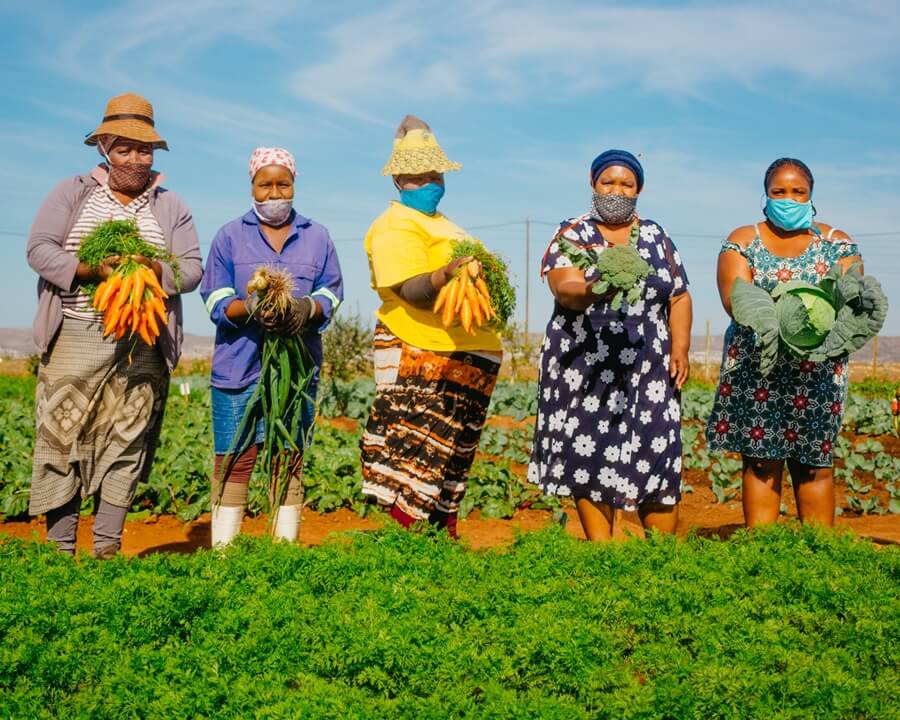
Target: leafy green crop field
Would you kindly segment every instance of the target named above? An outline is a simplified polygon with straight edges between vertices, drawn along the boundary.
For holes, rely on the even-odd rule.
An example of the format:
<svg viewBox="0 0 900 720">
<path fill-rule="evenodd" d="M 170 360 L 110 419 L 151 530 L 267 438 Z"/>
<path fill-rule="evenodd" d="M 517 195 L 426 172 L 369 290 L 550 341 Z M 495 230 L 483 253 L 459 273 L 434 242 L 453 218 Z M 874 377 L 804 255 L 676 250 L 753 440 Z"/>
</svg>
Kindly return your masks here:
<svg viewBox="0 0 900 720">
<path fill-rule="evenodd" d="M 887 719 L 900 717 L 897 695 L 900 674 L 900 548 L 879 549 L 852 536 L 779 525 L 763 531 L 738 533 L 727 541 L 661 538 L 600 546 L 573 540 L 557 528 L 527 534 L 506 550 L 474 552 L 442 535 L 418 535 L 395 530 L 360 533 L 312 549 L 245 538 L 226 551 L 99 562 L 83 557 L 77 562 L 35 542 L 5 541 L 0 552 L 0 717 L 641 718 Z"/>
<path fill-rule="evenodd" d="M 149 479 L 138 486 L 132 511 L 137 514 L 173 514 L 188 521 L 209 510 L 213 453 L 208 381 L 203 377 L 180 378 L 176 382 L 188 382 L 192 389 L 183 397 L 174 386 L 167 405 L 160 444 Z M 893 431 L 888 398 L 851 393 L 845 416 L 845 431 L 867 436 L 864 440 L 843 435 L 836 448 L 838 478 L 848 487 L 841 504 L 844 509 L 866 513 L 900 512 L 900 458 L 886 451 L 884 443 L 871 436 L 886 436 Z M 485 518 L 511 517 L 517 507 L 558 508 L 558 500 L 543 497 L 523 481 L 522 463 L 527 463 L 531 447 L 531 424 L 513 428 L 486 427 L 479 450 L 488 459 L 474 464 L 462 515 L 477 507 Z M 0 488 L 0 515 L 19 518 L 27 511 L 34 432 L 34 378 L 0 377 Z M 360 490 L 359 431 L 342 430 L 319 422 L 305 468 L 306 506 L 323 513 L 345 506 L 363 514 L 367 511 Z M 683 392 L 682 403 L 685 469 L 706 476 L 719 503 L 733 500 L 740 482 L 740 461 L 734 456 L 707 452 L 702 429 L 713 403 L 713 388 L 693 384 Z M 374 383 L 368 378 L 323 383 L 319 396 L 319 413 L 324 418 L 344 417 L 364 422 L 374 395 Z M 533 382 L 498 383 L 489 413 L 520 421 L 536 414 L 537 386 Z M 250 512 L 266 511 L 265 484 L 260 480 L 251 484 Z"/>
</svg>

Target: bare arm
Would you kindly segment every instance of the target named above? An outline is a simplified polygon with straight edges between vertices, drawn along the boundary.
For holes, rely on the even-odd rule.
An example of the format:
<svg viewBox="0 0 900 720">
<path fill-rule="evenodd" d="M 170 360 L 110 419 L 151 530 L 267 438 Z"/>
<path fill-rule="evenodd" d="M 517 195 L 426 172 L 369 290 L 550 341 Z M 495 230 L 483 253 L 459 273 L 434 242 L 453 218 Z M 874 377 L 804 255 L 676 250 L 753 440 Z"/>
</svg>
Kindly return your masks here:
<svg viewBox="0 0 900 720">
<path fill-rule="evenodd" d="M 548 283 L 551 291 L 559 303 L 568 310 L 583 311 L 603 297 L 592 292 L 594 281 L 586 281 L 582 270 L 572 267 L 553 269 L 547 272 Z"/>
<path fill-rule="evenodd" d="M 691 338 L 692 318 L 692 299 L 688 291 L 671 297 L 669 304 L 669 326 L 672 338 L 671 352 L 669 372 L 679 390 L 689 377 L 689 354 Z"/>
</svg>

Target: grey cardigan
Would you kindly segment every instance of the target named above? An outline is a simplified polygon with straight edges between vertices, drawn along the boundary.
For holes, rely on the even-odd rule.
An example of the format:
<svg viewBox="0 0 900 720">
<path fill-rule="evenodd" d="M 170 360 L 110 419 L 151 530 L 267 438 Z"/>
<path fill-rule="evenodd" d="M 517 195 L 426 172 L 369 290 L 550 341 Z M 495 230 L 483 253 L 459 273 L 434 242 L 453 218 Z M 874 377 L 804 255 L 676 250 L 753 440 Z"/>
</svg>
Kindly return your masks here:
<svg viewBox="0 0 900 720">
<path fill-rule="evenodd" d="M 31 230 L 27 246 L 27 262 L 38 274 L 38 306 L 33 325 L 34 342 L 42 354 L 47 352 L 61 325 L 63 317 L 61 291 L 72 289 L 79 260 L 64 249 L 64 243 L 91 192 L 99 183 L 91 174 L 65 179 L 49 194 L 39 209 Z M 161 286 L 170 297 L 166 302 L 168 319 L 166 331 L 162 332 L 158 342 L 169 369 L 174 369 L 180 355 L 182 340 L 182 306 L 179 293 L 191 292 L 199 285 L 202 275 L 202 259 L 197 235 L 189 208 L 173 193 L 157 186 L 150 198 L 151 211 L 163 231 L 169 252 L 176 256 L 182 277 L 180 290 L 176 289 L 174 272 L 170 264 L 162 263 Z"/>
</svg>

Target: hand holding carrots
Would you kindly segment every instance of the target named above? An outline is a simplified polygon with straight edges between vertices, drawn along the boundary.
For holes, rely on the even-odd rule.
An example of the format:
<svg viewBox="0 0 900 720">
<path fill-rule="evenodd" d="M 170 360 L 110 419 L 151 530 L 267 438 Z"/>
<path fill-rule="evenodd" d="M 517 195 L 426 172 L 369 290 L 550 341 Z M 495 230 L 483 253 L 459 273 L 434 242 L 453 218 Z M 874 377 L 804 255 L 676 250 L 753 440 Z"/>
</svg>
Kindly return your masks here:
<svg viewBox="0 0 900 720">
<path fill-rule="evenodd" d="M 468 256 L 453 262 L 447 269 L 455 271 L 455 275 L 441 288 L 435 302 L 434 313 L 441 313 L 442 323 L 446 329 L 458 321 L 467 333 L 474 335 L 474 327 L 480 327 L 496 316 L 487 286 L 482 276 L 482 265 Z"/>
</svg>

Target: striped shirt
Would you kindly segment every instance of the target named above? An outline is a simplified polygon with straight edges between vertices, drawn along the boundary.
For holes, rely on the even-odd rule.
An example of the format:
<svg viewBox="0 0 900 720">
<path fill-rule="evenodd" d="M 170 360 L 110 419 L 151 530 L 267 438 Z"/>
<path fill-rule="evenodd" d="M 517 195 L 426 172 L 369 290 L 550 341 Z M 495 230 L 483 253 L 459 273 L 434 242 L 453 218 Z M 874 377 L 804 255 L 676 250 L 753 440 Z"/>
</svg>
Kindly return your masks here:
<svg viewBox="0 0 900 720">
<path fill-rule="evenodd" d="M 150 188 L 127 205 L 123 205 L 113 194 L 106 183 L 94 189 L 73 226 L 64 244 L 65 251 L 76 255 L 82 241 L 97 225 L 109 220 L 121 220 L 136 219 L 142 240 L 164 250 L 166 246 L 165 236 L 151 210 L 150 198 L 154 188 Z M 96 319 L 99 315 L 92 307 L 89 299 L 81 290 L 79 286 L 73 291 L 63 291 L 61 295 L 64 316 L 88 320 Z"/>
</svg>

